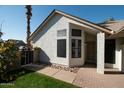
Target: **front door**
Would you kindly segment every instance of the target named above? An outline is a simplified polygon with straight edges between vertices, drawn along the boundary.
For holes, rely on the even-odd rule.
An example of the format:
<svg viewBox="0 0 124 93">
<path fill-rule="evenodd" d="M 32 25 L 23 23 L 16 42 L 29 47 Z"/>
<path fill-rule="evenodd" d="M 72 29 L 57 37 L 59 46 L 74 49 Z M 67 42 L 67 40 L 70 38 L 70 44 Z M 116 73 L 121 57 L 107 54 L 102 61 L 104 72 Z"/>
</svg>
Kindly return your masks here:
<svg viewBox="0 0 124 93">
<path fill-rule="evenodd" d="M 109 63 L 114 64 L 115 62 L 115 39 L 111 39 L 109 40 L 105 40 L 105 63 Z"/>
</svg>

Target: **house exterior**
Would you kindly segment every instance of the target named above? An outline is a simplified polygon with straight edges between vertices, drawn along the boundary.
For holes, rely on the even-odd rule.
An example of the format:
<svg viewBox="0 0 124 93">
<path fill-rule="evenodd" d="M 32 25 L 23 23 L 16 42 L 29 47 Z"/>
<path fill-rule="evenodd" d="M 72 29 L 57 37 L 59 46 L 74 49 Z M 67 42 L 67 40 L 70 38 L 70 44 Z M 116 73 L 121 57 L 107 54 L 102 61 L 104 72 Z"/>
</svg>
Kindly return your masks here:
<svg viewBox="0 0 124 93">
<path fill-rule="evenodd" d="M 105 67 L 117 68 L 122 71 L 123 71 L 123 56 L 124 56 L 123 52 L 124 48 L 123 49 L 124 41 L 124 21 L 119 21 L 109 20 L 108 22 L 97 24 L 88 21 L 74 16 L 63 12 L 58 10 L 55 10 L 51 12 L 51 13 L 37 29 L 32 34 L 29 39 L 30 39 L 34 48 L 37 47 L 41 47 L 40 60 L 42 62 L 48 63 L 47 62 L 65 65 L 70 67 L 81 66 L 85 65 L 87 63 L 95 63 L 97 66 L 97 72 L 103 74 L 104 74 L 104 71 Z"/>
</svg>

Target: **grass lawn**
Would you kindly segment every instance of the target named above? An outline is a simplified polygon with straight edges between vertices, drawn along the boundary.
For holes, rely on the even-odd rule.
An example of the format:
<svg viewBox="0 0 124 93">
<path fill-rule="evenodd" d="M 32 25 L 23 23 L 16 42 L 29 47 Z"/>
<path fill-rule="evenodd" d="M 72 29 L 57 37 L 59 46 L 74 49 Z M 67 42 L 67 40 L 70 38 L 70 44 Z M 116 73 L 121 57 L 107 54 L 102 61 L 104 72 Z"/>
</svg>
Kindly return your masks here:
<svg viewBox="0 0 124 93">
<path fill-rule="evenodd" d="M 50 77 L 45 75 L 36 73 L 31 71 L 26 71 L 26 72 L 25 74 L 20 76 L 14 81 L 7 83 L 0 83 L 0 87 L 3 88 L 78 88 L 77 86 L 64 82 Z"/>
</svg>

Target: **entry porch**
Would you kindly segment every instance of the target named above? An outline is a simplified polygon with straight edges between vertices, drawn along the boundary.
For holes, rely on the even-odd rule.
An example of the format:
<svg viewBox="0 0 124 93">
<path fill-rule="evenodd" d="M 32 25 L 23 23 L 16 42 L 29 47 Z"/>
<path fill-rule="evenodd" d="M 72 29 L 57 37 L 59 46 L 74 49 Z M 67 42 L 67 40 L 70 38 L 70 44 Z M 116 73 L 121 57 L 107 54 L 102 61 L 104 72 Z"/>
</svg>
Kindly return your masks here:
<svg viewBox="0 0 124 93">
<path fill-rule="evenodd" d="M 111 35 L 108 34 L 92 27 L 88 27 L 75 24 L 69 24 L 69 43 L 69 65 L 70 67 L 79 66 L 83 66 L 88 63 L 96 65 L 96 69 L 97 73 L 99 73 L 104 74 L 105 70 L 105 68 L 115 68 L 121 71 L 122 67 L 122 48 L 120 48 L 123 43 L 123 38 L 112 38 Z"/>
</svg>

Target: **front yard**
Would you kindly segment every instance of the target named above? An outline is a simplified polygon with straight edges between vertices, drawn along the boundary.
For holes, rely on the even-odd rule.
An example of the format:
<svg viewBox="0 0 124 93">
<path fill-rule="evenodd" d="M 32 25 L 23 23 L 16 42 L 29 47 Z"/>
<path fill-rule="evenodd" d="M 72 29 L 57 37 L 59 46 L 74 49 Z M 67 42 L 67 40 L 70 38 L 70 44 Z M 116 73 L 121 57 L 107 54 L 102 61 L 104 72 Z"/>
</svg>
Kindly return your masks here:
<svg viewBox="0 0 124 93">
<path fill-rule="evenodd" d="M 10 82 L 4 83 L 5 82 L 0 83 L 0 87 L 3 88 L 11 88 L 9 87 L 14 88 L 76 88 L 78 87 L 71 84 L 58 80 L 45 75 L 36 73 L 28 70 L 24 70 L 23 73 L 24 71 L 23 75 L 21 75 L 17 78 L 16 79 L 16 80 Z"/>
</svg>

